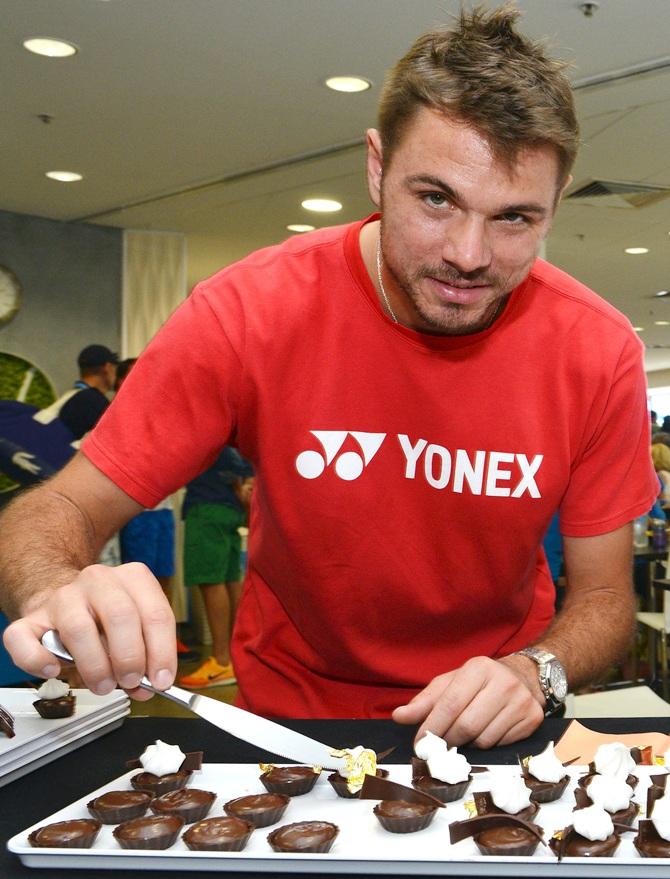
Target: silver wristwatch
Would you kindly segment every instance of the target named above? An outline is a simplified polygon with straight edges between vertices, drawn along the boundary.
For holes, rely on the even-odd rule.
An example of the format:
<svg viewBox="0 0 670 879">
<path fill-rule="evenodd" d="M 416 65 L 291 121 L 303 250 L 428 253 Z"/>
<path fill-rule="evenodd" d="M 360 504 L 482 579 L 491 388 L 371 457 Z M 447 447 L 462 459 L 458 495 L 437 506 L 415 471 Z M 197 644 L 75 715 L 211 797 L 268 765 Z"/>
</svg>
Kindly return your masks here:
<svg viewBox="0 0 670 879">
<path fill-rule="evenodd" d="M 545 716 L 549 716 L 556 713 L 564 705 L 568 689 L 565 669 L 561 663 L 553 654 L 535 647 L 528 647 L 516 652 L 520 655 L 526 656 L 538 665 L 539 684 L 546 701 Z"/>
</svg>

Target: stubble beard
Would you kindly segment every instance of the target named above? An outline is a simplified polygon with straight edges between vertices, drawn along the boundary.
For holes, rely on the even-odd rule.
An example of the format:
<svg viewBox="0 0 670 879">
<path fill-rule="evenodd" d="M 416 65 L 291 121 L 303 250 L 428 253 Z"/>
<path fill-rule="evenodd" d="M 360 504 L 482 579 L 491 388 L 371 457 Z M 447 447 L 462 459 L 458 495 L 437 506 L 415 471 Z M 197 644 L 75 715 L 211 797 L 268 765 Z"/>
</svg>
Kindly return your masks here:
<svg viewBox="0 0 670 879">
<path fill-rule="evenodd" d="M 502 279 L 489 273 L 476 273 L 466 276 L 454 271 L 445 270 L 445 267 L 436 268 L 424 267 L 419 271 L 410 276 L 398 273 L 385 258 L 384 262 L 387 271 L 395 283 L 405 294 L 411 303 L 414 310 L 427 327 L 429 332 L 445 335 L 467 335 L 480 332 L 488 328 L 497 318 L 509 296 L 509 287 Z M 457 286 L 466 282 L 491 286 L 495 293 L 478 307 L 476 311 L 460 303 L 438 302 L 428 302 L 420 287 L 429 278 L 435 278 L 445 283 Z"/>
</svg>

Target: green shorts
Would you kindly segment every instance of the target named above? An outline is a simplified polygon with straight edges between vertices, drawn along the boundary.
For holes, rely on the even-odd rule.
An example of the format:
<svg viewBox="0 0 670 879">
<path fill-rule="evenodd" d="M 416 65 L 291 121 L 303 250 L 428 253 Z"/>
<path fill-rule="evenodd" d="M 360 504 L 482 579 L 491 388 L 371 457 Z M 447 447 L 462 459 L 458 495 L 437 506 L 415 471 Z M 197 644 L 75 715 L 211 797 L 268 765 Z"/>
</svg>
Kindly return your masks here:
<svg viewBox="0 0 670 879">
<path fill-rule="evenodd" d="M 185 521 L 184 552 L 184 582 L 186 586 L 236 582 L 242 579 L 240 560 L 241 542 L 237 529 L 246 522 L 244 513 L 226 505 L 213 503 L 201 503 L 195 505 L 188 510 Z"/>
</svg>

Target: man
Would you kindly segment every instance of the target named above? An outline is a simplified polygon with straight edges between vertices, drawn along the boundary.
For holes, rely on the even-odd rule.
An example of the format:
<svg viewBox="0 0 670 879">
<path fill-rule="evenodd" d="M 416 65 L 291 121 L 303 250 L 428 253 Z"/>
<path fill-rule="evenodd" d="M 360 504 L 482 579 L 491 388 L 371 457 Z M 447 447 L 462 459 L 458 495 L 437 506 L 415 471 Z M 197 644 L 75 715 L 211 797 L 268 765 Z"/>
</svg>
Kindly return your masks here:
<svg viewBox="0 0 670 879">
<path fill-rule="evenodd" d="M 38 640 L 45 628 L 58 628 L 92 690 L 105 693 L 118 681 L 132 692 L 142 671 L 163 688 L 175 678 L 174 623 L 157 584 L 142 570 L 87 567 L 107 534 L 209 465 L 229 440 L 253 463 L 257 476 L 250 526 L 249 567 L 232 646 L 241 704 L 263 714 L 294 716 L 388 716 L 444 736 L 452 745 L 467 741 L 485 747 L 526 737 L 560 701 L 563 668 L 574 687 L 599 675 L 626 646 L 632 630 L 631 519 L 649 509 L 655 492 L 640 345 L 626 318 L 570 277 L 536 258 L 575 160 L 578 133 L 570 89 L 559 65 L 515 31 L 516 10 L 507 7 L 463 15 L 453 30 L 421 37 L 391 73 L 382 95 L 379 129 L 368 132 L 369 195 L 382 213 L 350 226 L 324 230 L 254 254 L 201 285 L 154 339 L 80 455 L 49 485 L 18 501 L 3 522 L 2 579 L 19 619 L 4 636 L 15 661 L 33 673 L 50 674 L 55 662 Z M 568 587 L 562 612 L 552 622 L 554 591 L 540 543 L 555 509 L 560 509 Z M 21 523 L 39 515 L 41 540 L 32 542 Z M 541 654 L 518 654 L 531 644 Z M 161 468 L 152 466 L 160 446 Z"/>
<path fill-rule="evenodd" d="M 83 349 L 77 359 L 80 375 L 74 386 L 76 393 L 71 393 L 58 409 L 58 417 L 69 428 L 76 440 L 80 439 L 93 428 L 109 404 L 108 394 L 114 387 L 119 356 L 104 345 L 92 344 Z"/>
</svg>

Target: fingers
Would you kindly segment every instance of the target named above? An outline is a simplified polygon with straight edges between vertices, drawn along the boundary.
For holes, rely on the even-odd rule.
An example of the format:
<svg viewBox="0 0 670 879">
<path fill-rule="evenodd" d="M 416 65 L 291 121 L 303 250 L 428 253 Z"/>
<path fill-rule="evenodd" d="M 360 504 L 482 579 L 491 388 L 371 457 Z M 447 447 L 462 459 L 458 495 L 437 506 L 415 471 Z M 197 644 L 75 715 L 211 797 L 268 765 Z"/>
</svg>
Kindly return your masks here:
<svg viewBox="0 0 670 879">
<path fill-rule="evenodd" d="M 393 719 L 400 723 L 421 723 L 416 736 L 416 742 L 428 731 L 445 738 L 450 746 L 472 743 L 479 748 L 490 748 L 497 744 L 507 744 L 528 736 L 543 720 L 543 710 L 522 678 L 505 665 L 486 657 L 476 657 L 454 671 L 437 677 L 407 705 L 397 708 L 393 713 Z"/>
<path fill-rule="evenodd" d="M 32 674 L 48 677 L 58 673 L 59 667 L 54 665 L 54 657 L 40 645 L 39 639 L 46 629 L 55 628 L 74 659 L 85 686 L 99 694 L 109 693 L 117 684 L 134 693 L 142 676 L 146 674 L 157 687 L 166 688 L 174 680 L 177 666 L 175 620 L 162 588 L 143 564 L 129 564 L 114 568 L 98 565 L 84 569 L 71 583 L 56 590 L 45 604 L 5 630 L 5 643 L 15 662 Z"/>
<path fill-rule="evenodd" d="M 20 619 L 7 627 L 4 633 L 3 642 L 14 663 L 32 676 L 47 678 L 56 677 L 61 671 L 60 664 L 51 653 L 44 648 L 40 641 L 42 636 L 51 626 L 48 621 L 44 622 L 34 619 Z"/>
</svg>

